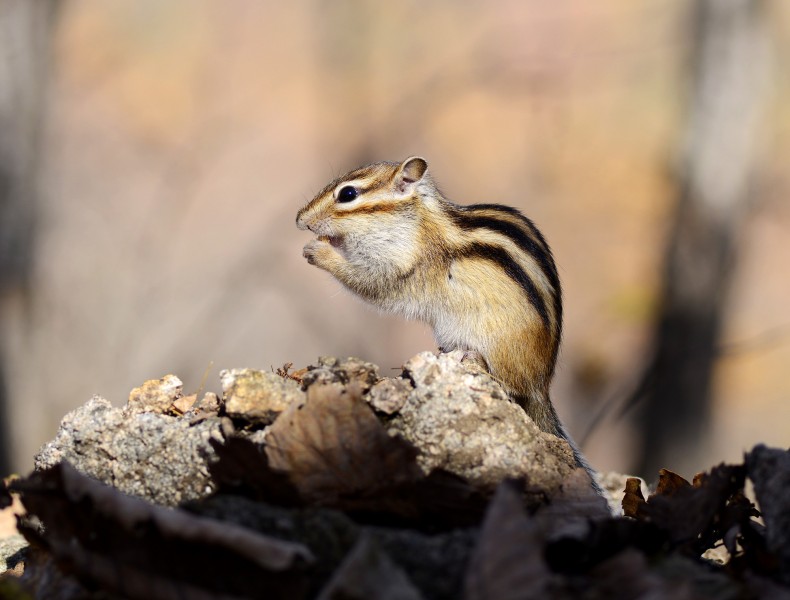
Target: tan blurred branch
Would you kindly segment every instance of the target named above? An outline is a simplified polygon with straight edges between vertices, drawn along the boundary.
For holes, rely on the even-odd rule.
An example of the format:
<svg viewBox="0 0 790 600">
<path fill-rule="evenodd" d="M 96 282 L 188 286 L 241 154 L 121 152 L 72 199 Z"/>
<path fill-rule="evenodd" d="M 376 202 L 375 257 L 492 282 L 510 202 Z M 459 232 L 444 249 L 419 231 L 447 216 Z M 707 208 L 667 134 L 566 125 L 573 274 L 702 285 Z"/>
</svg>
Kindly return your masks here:
<svg viewBox="0 0 790 600">
<path fill-rule="evenodd" d="M 644 397 L 641 414 L 641 455 L 639 472 L 651 476 L 672 457 L 679 461 L 691 449 L 700 447 L 710 415 L 712 372 L 725 316 L 732 275 L 738 252 L 736 235 L 746 207 L 758 157 L 758 134 L 766 103 L 769 76 L 767 14 L 765 3 L 760 0 L 698 0 L 691 16 L 691 36 L 694 41 L 687 128 L 680 155 L 677 176 L 678 199 L 675 209 L 674 222 L 665 256 L 662 298 L 653 336 L 653 357 L 646 369 L 639 392 L 631 401 Z"/>
<path fill-rule="evenodd" d="M 54 0 L 0 0 L 0 337 L 0 444 L 0 477 L 9 469 L 7 422 L 8 399 L 5 384 L 7 340 L 10 323 L 17 323 L 26 315 L 30 280 L 32 275 L 34 238 L 39 190 L 40 146 L 50 49 L 50 41 L 57 5 Z"/>
</svg>

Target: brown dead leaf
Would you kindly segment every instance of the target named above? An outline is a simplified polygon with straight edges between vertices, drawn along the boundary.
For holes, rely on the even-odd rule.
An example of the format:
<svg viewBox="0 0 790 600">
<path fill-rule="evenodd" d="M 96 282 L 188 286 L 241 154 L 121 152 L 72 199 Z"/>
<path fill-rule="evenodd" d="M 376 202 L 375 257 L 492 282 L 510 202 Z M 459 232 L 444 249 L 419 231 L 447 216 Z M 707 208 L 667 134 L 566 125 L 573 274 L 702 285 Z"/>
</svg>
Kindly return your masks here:
<svg viewBox="0 0 790 600">
<path fill-rule="evenodd" d="M 356 498 L 363 503 L 365 498 L 374 497 L 385 500 L 381 490 L 417 480 L 422 475 L 415 460 L 418 452 L 412 445 L 402 439 L 389 436 L 362 398 L 360 393 L 351 386 L 345 389 L 332 385 L 313 385 L 308 390 L 305 405 L 289 407 L 271 426 L 266 440 L 266 452 L 271 468 L 287 473 L 303 499 L 312 504 L 352 507 Z"/>
<path fill-rule="evenodd" d="M 565 478 L 557 491 L 549 497 L 548 502 L 537 509 L 534 516 L 539 523 L 546 537 L 552 539 L 561 536 L 582 536 L 586 534 L 590 522 L 597 519 L 604 519 L 612 516 L 605 499 L 592 488 L 590 475 L 584 468 L 576 468 Z"/>
<path fill-rule="evenodd" d="M 394 563 L 369 534 L 363 534 L 325 587 L 318 596 L 318 600 L 420 600 L 422 596 L 402 569 Z"/>
<path fill-rule="evenodd" d="M 293 366 L 293 362 L 287 362 L 281 367 L 273 370 L 278 375 L 286 379 L 290 379 L 297 382 L 301 384 L 303 376 L 308 372 L 309 368 L 303 368 L 293 372 L 290 372 L 290 370 Z"/>
<path fill-rule="evenodd" d="M 672 581 L 662 577 L 651 568 L 645 555 L 633 548 L 627 548 L 593 568 L 589 574 L 590 580 L 584 591 L 595 590 L 595 597 L 610 600 L 630 600 L 636 598 L 653 599 L 692 600 L 700 597 L 692 592 L 692 587 L 688 581 Z"/>
<path fill-rule="evenodd" d="M 744 457 L 748 474 L 754 485 L 754 489 L 766 527 L 765 539 L 768 549 L 778 558 L 781 576 L 784 582 L 790 584 L 790 451 L 758 445 Z"/>
<path fill-rule="evenodd" d="M 681 476 L 667 469 L 659 469 L 659 478 L 655 493 L 659 495 L 670 496 L 679 490 L 691 487 L 691 484 Z M 697 482 L 700 481 L 700 473 L 695 478 L 695 482 L 694 487 L 700 487 Z"/>
<path fill-rule="evenodd" d="M 218 492 L 236 494 L 282 506 L 298 507 L 303 505 L 299 492 L 292 484 L 290 479 L 286 473 L 271 468 L 263 446 L 241 437 L 232 437 L 222 442 L 213 439 L 209 441 L 217 456 L 217 460 L 210 463 L 208 467 L 212 479 L 217 485 Z"/>
<path fill-rule="evenodd" d="M 485 600 L 489 599 L 516 600 L 542 599 L 550 596 L 550 588 L 553 576 L 544 559 L 545 540 L 537 523 L 526 515 L 518 488 L 513 482 L 503 482 L 498 488 L 486 514 L 479 540 L 468 565 L 464 586 L 464 600 Z"/>
<path fill-rule="evenodd" d="M 380 522 L 407 521 L 417 527 L 432 529 L 479 524 L 487 499 L 461 478 L 445 471 L 436 470 L 425 476 L 416 461 L 417 451 L 410 443 L 388 434 L 352 384 L 347 392 L 335 384 L 310 386 L 305 404 L 293 406 L 281 415 L 269 429 L 264 448 L 244 439 L 232 438 L 223 443 L 212 442 L 219 458 L 209 469 L 220 490 L 240 494 L 284 506 L 321 506 L 342 510 L 364 520 Z"/>
<path fill-rule="evenodd" d="M 622 506 L 625 516 L 637 519 L 646 502 L 641 489 L 641 481 L 637 478 L 627 478 L 624 496 L 622 502 Z"/>
<path fill-rule="evenodd" d="M 636 517 L 653 523 L 666 532 L 671 543 L 686 546 L 687 553 L 698 556 L 725 536 L 726 531 L 721 526 L 726 523 L 731 526 L 731 520 L 725 516 L 730 507 L 736 506 L 738 497 L 742 497 L 743 486 L 745 481 L 745 468 L 741 465 L 722 465 L 712 469 L 710 473 L 699 477 L 697 486 L 693 486 L 671 473 L 665 476 L 664 494 L 657 492 L 648 498 L 646 504 L 638 507 Z M 740 515 L 747 514 L 740 508 L 733 508 Z"/>
<path fill-rule="evenodd" d="M 265 598 L 277 597 L 302 598 L 307 585 L 306 568 L 314 561 L 311 552 L 302 545 L 274 539 L 232 524 L 194 515 L 181 510 L 160 507 L 121 493 L 81 474 L 66 463 L 62 463 L 14 483 L 13 490 L 19 492 L 28 514 L 40 520 L 44 528 L 33 527 L 29 520 L 20 524 L 20 530 L 33 545 L 47 551 L 61 568 L 111 594 L 143 600 L 222 597 Z"/>
</svg>

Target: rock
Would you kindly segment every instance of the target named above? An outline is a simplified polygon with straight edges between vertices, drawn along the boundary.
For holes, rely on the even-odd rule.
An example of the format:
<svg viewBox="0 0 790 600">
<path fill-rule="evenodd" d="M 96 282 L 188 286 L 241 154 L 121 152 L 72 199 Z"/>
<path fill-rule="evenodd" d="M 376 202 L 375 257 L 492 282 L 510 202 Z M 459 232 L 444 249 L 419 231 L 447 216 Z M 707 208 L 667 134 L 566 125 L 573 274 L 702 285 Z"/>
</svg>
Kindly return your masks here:
<svg viewBox="0 0 790 600">
<path fill-rule="evenodd" d="M 297 382 L 274 373 L 251 369 L 229 369 L 220 372 L 226 414 L 232 418 L 244 420 L 253 424 L 269 424 L 290 405 L 303 403 L 305 396 Z"/>
<path fill-rule="evenodd" d="M 170 374 L 159 379 L 147 381 L 141 386 L 131 391 L 126 408 L 128 413 L 133 414 L 148 412 L 163 414 L 168 413 L 175 402 L 182 397 L 183 384 L 179 378 L 174 375 Z"/>
<path fill-rule="evenodd" d="M 22 535 L 16 534 L 0 540 L 0 574 L 10 571 L 16 573 L 22 566 L 28 543 Z"/>
<path fill-rule="evenodd" d="M 502 479 L 526 477 L 529 483 L 550 491 L 557 489 L 575 467 L 572 451 L 565 441 L 540 431 L 519 406 L 509 400 L 506 393 L 495 380 L 476 366 L 461 362 L 463 353 L 458 352 L 436 355 L 425 351 L 410 360 L 404 365 L 404 373 L 413 383 L 413 387 L 399 411 L 388 424 L 390 432 L 404 437 L 420 450 L 420 466 L 427 472 L 435 468 L 442 468 L 461 476 L 478 485 L 493 489 Z"/>
<path fill-rule="evenodd" d="M 192 406 L 192 411 L 198 413 L 218 414 L 222 406 L 222 404 L 216 393 L 212 392 L 208 392 Z"/>
<path fill-rule="evenodd" d="M 213 490 L 207 466 L 212 450 L 209 439 L 223 440 L 222 421 L 217 417 L 210 418 L 193 425 L 187 419 L 154 413 L 129 411 L 113 407 L 107 399 L 95 396 L 84 405 L 65 416 L 54 440 L 46 444 L 33 459 L 37 470 L 45 469 L 65 460 L 83 473 L 129 494 L 147 499 L 158 504 L 172 506 L 203 497 Z"/>
<path fill-rule="evenodd" d="M 173 411 L 177 414 L 184 414 L 190 411 L 198 399 L 196 393 L 188 396 L 183 396 L 177 399 L 172 403 L 172 407 Z"/>
<path fill-rule="evenodd" d="M 371 406 L 376 410 L 387 415 L 391 415 L 400 411 L 405 403 L 412 388 L 408 381 L 404 379 L 384 378 L 371 387 L 367 399 Z"/>
<path fill-rule="evenodd" d="M 253 425 L 254 442 L 266 441 L 270 424 L 290 405 L 301 406 L 305 401 L 305 389 L 313 385 L 354 386 L 379 414 L 390 435 L 400 436 L 420 450 L 418 461 L 424 473 L 441 468 L 469 480 L 474 485 L 493 490 L 501 479 L 525 477 L 530 484 L 550 492 L 558 488 L 575 466 L 569 446 L 562 440 L 539 431 L 519 406 L 509 400 L 502 387 L 475 362 L 460 352 L 436 355 L 426 351 L 406 362 L 402 377 L 379 379 L 377 366 L 355 358 L 339 359 L 323 357 L 302 376 L 302 386 L 292 378 L 253 369 L 234 369 L 221 371 L 225 413 L 241 426 Z M 97 397 L 65 417 L 55 440 L 44 446 L 34 461 L 39 470 L 65 459 L 82 472 L 130 494 L 161 504 L 173 505 L 203 497 L 212 490 L 207 465 L 214 455 L 209 439 L 222 440 L 234 430 L 229 419 L 216 416 L 223 404 L 211 392 L 198 401 L 182 396 L 183 383 L 170 374 L 162 379 L 149 381 L 132 391 L 127 408 L 114 409 L 107 400 Z"/>
<path fill-rule="evenodd" d="M 361 392 L 366 393 L 379 380 L 378 369 L 376 365 L 351 357 L 342 360 L 332 357 L 320 357 L 318 366 L 311 366 L 303 377 L 302 382 L 304 388 L 317 384 L 338 384 L 345 386 L 352 383 L 359 386 Z"/>
</svg>

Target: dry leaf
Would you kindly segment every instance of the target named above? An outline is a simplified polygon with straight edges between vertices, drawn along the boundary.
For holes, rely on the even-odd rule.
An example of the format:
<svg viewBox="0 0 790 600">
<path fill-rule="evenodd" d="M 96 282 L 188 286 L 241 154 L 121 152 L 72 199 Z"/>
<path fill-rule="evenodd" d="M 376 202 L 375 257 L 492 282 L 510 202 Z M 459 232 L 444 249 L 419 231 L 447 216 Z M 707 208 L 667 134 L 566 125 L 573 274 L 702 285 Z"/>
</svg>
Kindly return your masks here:
<svg viewBox="0 0 790 600">
<path fill-rule="evenodd" d="M 422 475 L 415 460 L 417 452 L 412 445 L 399 438 L 390 437 L 373 414 L 370 408 L 353 389 L 344 390 L 334 385 L 313 385 L 308 390 L 306 403 L 301 406 L 293 406 L 280 416 L 270 428 L 266 441 L 266 451 L 271 467 L 286 473 L 305 501 L 318 505 L 349 506 L 356 498 L 363 503 L 365 498 L 381 496 L 381 490 L 417 480 Z"/>
<path fill-rule="evenodd" d="M 587 533 L 589 524 L 592 520 L 608 518 L 612 516 L 605 499 L 591 487 L 591 481 L 589 473 L 584 468 L 577 468 L 566 477 L 557 492 L 549 497 L 547 503 L 537 509 L 534 516 L 540 524 L 546 537 L 550 539 L 570 535 L 581 537 Z"/>
<path fill-rule="evenodd" d="M 422 597 L 401 568 L 397 566 L 368 534 L 363 534 L 325 587 L 318 596 L 318 600 L 420 600 Z"/>
<path fill-rule="evenodd" d="M 659 478 L 655 493 L 659 495 L 670 496 L 679 490 L 691 487 L 691 484 L 685 479 L 679 475 L 667 469 L 659 469 Z M 700 487 L 700 473 L 695 478 L 695 483 L 694 487 Z"/>
<path fill-rule="evenodd" d="M 745 461 L 749 478 L 753 481 L 755 492 L 766 527 L 766 539 L 767 547 L 779 560 L 781 577 L 786 583 L 790 583 L 790 451 L 758 445 L 746 456 Z"/>
<path fill-rule="evenodd" d="M 27 513 L 43 522 L 43 530 L 26 523 L 19 527 L 29 542 L 48 551 L 60 567 L 91 585 L 97 585 L 104 591 L 142 600 L 229 597 L 256 598 L 302 598 L 307 584 L 306 568 L 314 559 L 305 546 L 271 538 L 232 524 L 194 515 L 181 510 L 159 507 L 129 496 L 82 475 L 65 462 L 14 483 L 13 490 L 19 492 Z"/>
<path fill-rule="evenodd" d="M 264 447 L 242 438 L 231 438 L 223 443 L 211 441 L 219 459 L 208 467 L 220 491 L 243 495 L 275 504 L 294 507 L 315 505 L 343 510 L 367 522 L 408 522 L 417 528 L 434 530 L 478 524 L 481 519 L 488 500 L 460 477 L 439 469 L 425 476 L 416 461 L 417 452 L 411 444 L 388 434 L 358 393 L 347 393 L 335 385 L 310 387 L 306 404 L 288 410 L 270 427 Z"/>
<path fill-rule="evenodd" d="M 670 582 L 652 570 L 644 554 L 633 548 L 627 548 L 593 568 L 589 573 L 590 581 L 585 590 L 595 589 L 595 597 L 609 600 L 656 599 L 691 600 L 700 597 L 692 593 L 689 582 Z"/>
<path fill-rule="evenodd" d="M 637 519 L 646 502 L 641 489 L 641 481 L 637 478 L 627 478 L 626 485 L 622 505 L 623 511 L 625 516 Z"/>
<path fill-rule="evenodd" d="M 518 488 L 513 482 L 503 482 L 498 488 L 486 514 L 478 544 L 470 560 L 465 581 L 464 600 L 518 600 L 541 599 L 549 597 L 552 574 L 543 558 L 545 541 L 538 524 L 526 516 Z"/>
<path fill-rule="evenodd" d="M 281 471 L 277 471 L 271 468 L 263 446 L 241 437 L 231 437 L 224 441 L 210 440 L 217 457 L 208 467 L 212 480 L 216 483 L 218 492 L 236 494 L 282 506 L 298 507 L 303 505 L 299 491 L 292 485 L 289 476 Z"/>
</svg>

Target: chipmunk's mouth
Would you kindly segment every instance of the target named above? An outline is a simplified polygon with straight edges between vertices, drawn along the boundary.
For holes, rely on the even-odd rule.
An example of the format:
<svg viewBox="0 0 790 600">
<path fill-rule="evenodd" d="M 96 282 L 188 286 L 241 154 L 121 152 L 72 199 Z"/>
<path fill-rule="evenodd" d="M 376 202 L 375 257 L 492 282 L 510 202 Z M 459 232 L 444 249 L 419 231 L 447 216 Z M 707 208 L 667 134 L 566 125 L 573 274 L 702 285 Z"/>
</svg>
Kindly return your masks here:
<svg viewBox="0 0 790 600">
<path fill-rule="evenodd" d="M 337 235 L 321 235 L 317 238 L 322 241 L 329 242 L 333 247 L 337 248 L 341 246 L 343 241 L 343 236 Z"/>
</svg>

